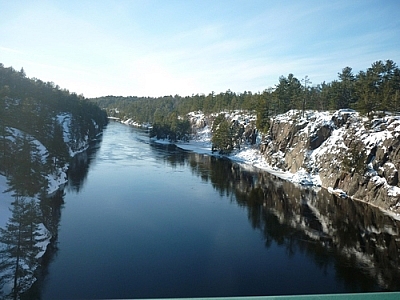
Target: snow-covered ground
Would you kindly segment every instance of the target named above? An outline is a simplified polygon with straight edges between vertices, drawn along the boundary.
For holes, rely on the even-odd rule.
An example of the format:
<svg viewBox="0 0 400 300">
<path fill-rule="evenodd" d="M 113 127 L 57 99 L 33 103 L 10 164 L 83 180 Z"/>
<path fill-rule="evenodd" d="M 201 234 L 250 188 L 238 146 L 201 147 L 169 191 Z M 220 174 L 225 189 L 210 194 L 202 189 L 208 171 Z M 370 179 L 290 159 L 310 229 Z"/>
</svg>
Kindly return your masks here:
<svg viewBox="0 0 400 300">
<path fill-rule="evenodd" d="M 0 200 L 0 228 L 6 228 L 6 226 L 12 216 L 12 212 L 11 209 L 14 198 L 12 194 L 12 191 L 6 192 L 9 188 L 6 177 L 0 174 L 0 194 L 2 195 Z M 38 259 L 43 256 L 51 239 L 51 235 L 43 223 L 39 224 L 38 234 L 44 239 L 35 245 L 40 249 L 36 256 L 37 260 Z M 27 274 L 31 274 L 32 276 L 27 275 L 23 280 L 28 280 L 29 284 L 25 287 L 27 288 L 33 284 L 36 279 L 33 275 L 34 270 L 33 270 L 21 259 L 20 263 L 20 267 L 26 270 Z M 8 281 L 4 282 L 4 286 L 0 289 L 3 293 L 8 294 L 10 293 L 13 287 L 12 279 Z M 10 270 L 9 271 L 7 268 L 0 272 L 0 277 L 7 274 Z"/>
<path fill-rule="evenodd" d="M 52 174 L 47 174 L 46 178 L 48 181 L 48 186 L 47 193 L 50 194 L 54 193 L 58 189 L 67 182 L 67 176 L 66 172 L 68 167 L 68 164 L 63 167 L 58 169 Z M 35 145 L 38 151 L 38 154 L 41 158 L 43 164 L 46 163 L 48 156 L 48 151 L 44 145 L 39 141 L 30 135 L 26 135 Z M 6 128 L 11 135 L 6 138 L 13 141 L 17 136 L 21 137 L 25 134 L 23 132 L 15 128 Z M 67 139 L 69 127 L 64 127 L 64 140 Z M 70 148 L 70 153 L 73 157 L 77 152 L 73 152 Z"/>
<path fill-rule="evenodd" d="M 63 130 L 63 138 L 65 143 L 67 144 L 70 156 L 72 157 L 79 153 L 83 152 L 87 150 L 89 146 L 89 135 L 87 134 L 81 139 L 77 140 L 72 137 L 72 132 L 71 128 L 72 124 L 72 114 L 70 113 L 62 113 L 58 115 L 57 116 L 57 121 L 61 126 Z M 98 127 L 94 120 L 92 120 L 96 127 Z"/>
<path fill-rule="evenodd" d="M 400 138 L 400 116 L 387 116 L 384 118 L 377 118 L 372 121 L 373 125 L 371 129 L 365 129 L 364 124 L 367 120 L 362 119 L 358 113 L 353 110 L 341 110 L 334 112 L 324 112 L 306 111 L 304 117 L 297 111 L 293 110 L 275 117 L 275 122 L 287 123 L 296 122 L 299 127 L 304 123 L 304 128 L 299 131 L 299 135 L 304 133 L 308 136 L 314 135 L 319 128 L 326 127 L 332 128 L 331 136 L 319 147 L 313 150 L 307 151 L 305 158 L 306 165 L 311 167 L 315 166 L 318 159 L 322 158 L 328 152 L 332 154 L 339 151 L 348 151 L 344 141 L 346 133 L 346 128 L 342 127 L 336 128 L 333 119 L 340 120 L 345 116 L 349 116 L 357 129 L 356 135 L 365 143 L 366 151 L 370 151 L 375 146 L 381 147 L 383 143 L 388 138 Z M 290 181 L 296 184 L 311 186 L 322 186 L 322 181 L 317 171 L 311 174 L 302 168 L 295 173 L 284 171 L 268 164 L 259 150 L 261 141 L 259 135 L 255 145 L 241 145 L 241 149 L 235 151 L 226 157 L 241 164 L 258 168 L 263 170 L 283 179 Z M 189 119 L 196 129 L 189 142 L 181 142 L 174 143 L 180 148 L 198 153 L 210 155 L 221 156 L 217 153 L 212 153 L 211 148 L 211 132 L 210 128 L 211 124 L 207 124 L 207 117 L 200 111 L 198 112 L 192 112 L 188 114 Z M 247 112 L 239 111 L 233 112 L 224 112 L 226 117 L 231 120 L 236 120 L 240 123 L 245 126 L 251 122 L 255 122 L 255 115 Z M 389 196 L 395 197 L 400 195 L 400 188 L 396 186 L 389 186 L 385 178 L 381 177 L 373 173 L 372 182 L 376 181 L 376 185 L 382 184 L 386 187 Z M 330 187 L 329 191 L 343 197 L 348 196 L 341 190 L 335 190 Z M 273 154 L 283 159 L 284 153 L 278 153 Z M 373 169 L 371 164 L 370 171 L 377 173 Z M 160 143 L 169 143 L 166 141 L 156 141 Z"/>
<path fill-rule="evenodd" d="M 13 191 L 7 191 L 9 188 L 6 177 L 0 174 L 0 228 L 6 228 L 6 226 L 12 216 L 11 206 L 14 201 Z M 47 193 L 50 195 L 56 191 L 67 182 L 67 176 L 66 172 L 69 165 L 65 165 L 64 167 L 60 167 L 55 170 L 54 173 L 45 175 L 48 182 Z M 41 157 L 42 163 L 45 164 L 48 157 L 48 151 L 42 143 L 33 137 L 25 134 L 21 131 L 15 128 L 6 128 L 10 134 L 7 138 L 13 142 L 18 136 L 21 137 L 25 135 L 34 144 L 38 151 L 37 155 Z M 38 233 L 43 239 L 42 241 L 36 244 L 40 250 L 36 256 L 37 259 L 43 256 L 51 239 L 51 235 L 43 223 L 39 223 Z M 30 267 L 25 264 L 21 261 L 20 267 L 27 270 L 28 273 L 33 275 L 20 280 L 28 280 L 26 287 L 27 289 L 36 280 L 33 274 L 34 270 L 30 270 Z M 12 282 L 5 282 L 5 283 L 0 292 L 2 291 L 6 294 L 10 293 L 12 288 Z M 65 137 L 69 136 L 68 135 L 69 126 L 63 124 Z M 37 204 L 38 198 L 36 197 L 24 197 L 26 201 L 34 200 Z M 59 116 L 59 120 L 68 120 L 68 116 L 66 114 L 63 118 Z M 77 154 L 70 149 L 70 154 L 74 155 Z M 6 268 L 3 272 L 9 272 Z M 4 274 L 0 273 L 0 277 Z M 2 247 L 1 242 L 0 247 Z"/>
<path fill-rule="evenodd" d="M 295 173 L 286 172 L 279 169 L 268 164 L 259 150 L 260 139 L 257 139 L 256 145 L 250 146 L 252 145 L 241 146 L 241 150 L 236 150 L 229 155 L 223 155 L 226 157 L 245 166 L 250 166 L 261 169 L 278 177 L 292 182 L 298 184 L 312 186 L 321 186 L 321 181 L 318 175 L 312 175 L 302 170 Z M 194 133 L 189 142 L 181 142 L 173 143 L 179 148 L 197 153 L 217 156 L 221 156 L 219 153 L 210 151 L 212 147 L 211 138 L 211 128 L 207 125 Z M 251 113 L 241 111 L 225 112 L 225 117 L 231 120 L 236 120 L 241 124 L 246 125 L 256 120 L 255 115 Z M 204 124 L 206 117 L 202 112 L 191 112 L 188 115 L 192 123 L 198 125 L 203 123 Z M 158 143 L 169 143 L 167 140 L 153 140 Z"/>
<path fill-rule="evenodd" d="M 62 113 L 56 116 L 55 120 L 60 124 L 63 131 L 63 139 L 68 147 L 70 156 L 73 157 L 78 153 L 86 150 L 89 146 L 89 132 L 78 139 L 74 137 L 72 128 L 73 122 L 71 113 Z M 9 186 L 5 176 L 0 175 L 0 228 L 6 228 L 8 222 L 12 216 L 12 209 L 14 200 L 13 191 L 7 192 Z M 49 157 L 49 153 L 46 147 L 39 141 L 32 136 L 25 133 L 15 128 L 7 127 L 8 134 L 6 138 L 13 142 L 19 137 L 26 137 L 35 145 L 36 151 L 30 155 L 37 155 L 41 158 L 41 162 L 45 164 Z M 48 183 L 47 190 L 47 194 L 50 195 L 57 191 L 61 187 L 67 183 L 67 174 L 68 164 L 64 164 L 64 166 L 56 168 L 52 173 L 45 175 Z M 38 259 L 43 256 L 51 239 L 51 235 L 43 223 L 39 223 L 38 235 L 43 239 L 35 245 L 40 249 L 36 257 Z M 24 289 L 29 288 L 35 279 L 33 272 L 35 267 L 29 267 L 21 261 L 21 267 L 27 270 L 28 274 L 33 275 L 21 279 L 24 283 Z M 12 281 L 3 285 L 2 289 L 0 286 L 0 292 L 9 293 L 12 288 Z M 37 195 L 33 197 L 24 197 L 26 201 L 34 200 L 37 204 L 39 197 Z M 95 128 L 99 128 L 94 120 L 92 120 Z M 11 270 L 4 270 L 1 272 L 8 272 Z M 0 272 L 0 277 L 5 274 Z M 0 247 L 5 246 L 0 243 Z"/>
<path fill-rule="evenodd" d="M 130 125 L 136 127 L 148 128 L 151 127 L 150 123 L 139 123 L 135 121 L 132 119 L 128 119 L 124 121 L 122 121 L 120 122 L 126 125 Z M 119 120 L 120 119 L 116 118 L 109 117 L 109 119 Z"/>
<path fill-rule="evenodd" d="M 240 149 L 229 155 L 223 155 L 223 156 L 243 165 L 248 165 L 256 168 L 261 169 L 278 177 L 302 185 L 306 185 L 321 186 L 319 175 L 313 175 L 309 174 L 303 170 L 301 170 L 295 173 L 286 172 L 273 167 L 268 164 L 259 150 L 255 147 L 247 146 Z M 200 141 L 194 140 L 187 142 L 179 142 L 175 143 L 176 146 L 182 149 L 195 152 L 196 153 L 218 156 L 222 156 L 219 154 L 211 151 L 211 140 L 204 140 L 206 139 Z M 167 143 L 169 142 L 157 140 L 155 141 L 159 143 Z"/>
<path fill-rule="evenodd" d="M 333 113 L 327 112 L 318 112 L 312 111 L 306 112 L 305 116 L 299 118 L 299 111 L 290 111 L 285 114 L 277 116 L 275 121 L 284 123 L 297 122 L 298 127 L 303 121 L 305 126 L 301 131 L 308 136 L 313 135 L 317 129 L 323 126 L 327 126 L 333 129 L 328 139 L 319 147 L 313 150 L 308 150 L 305 156 L 305 161 L 312 170 L 317 164 L 318 160 L 324 157 L 327 153 L 331 154 L 340 153 L 346 153 L 348 149 L 344 142 L 347 134 L 345 126 L 337 128 L 333 122 L 332 118 L 342 119 L 345 114 L 350 115 L 352 126 L 357 129 L 355 134 L 359 136 L 365 145 L 366 152 L 370 152 L 373 147 L 380 147 L 384 149 L 383 144 L 385 140 L 391 138 L 400 139 L 400 116 L 387 116 L 384 118 L 378 118 L 372 121 L 372 128 L 365 128 L 364 124 L 370 123 L 369 121 L 361 118 L 359 114 L 352 110 L 340 110 Z M 274 166 L 269 165 L 259 150 L 260 140 L 258 136 L 256 145 L 242 145 L 240 150 L 235 150 L 232 154 L 224 156 L 240 164 L 244 167 L 249 166 L 258 168 L 290 182 L 301 185 L 319 187 L 323 185 L 318 171 L 311 174 L 302 168 L 295 173 L 284 171 Z M 212 147 L 210 127 L 207 125 L 193 134 L 192 139 L 188 142 L 176 142 L 176 146 L 182 149 L 208 155 L 222 156 L 216 152 L 212 154 L 211 147 Z M 378 175 L 370 163 L 367 167 L 371 176 L 371 182 L 378 186 L 382 186 L 387 192 L 389 197 L 399 197 L 400 193 L 400 187 L 389 185 L 385 178 Z M 190 121 L 198 127 L 206 124 L 206 118 L 201 112 L 189 113 Z M 400 206 L 400 201 L 397 205 L 389 210 L 379 207 L 384 213 L 389 215 L 395 219 L 400 220 L 400 214 L 393 211 Z M 331 193 L 347 199 L 348 195 L 345 191 L 327 186 L 327 190 Z M 278 152 L 273 155 L 280 159 L 284 159 L 285 153 Z M 250 120 L 252 116 L 242 116 L 237 120 Z M 389 167 L 396 168 L 393 164 L 387 163 Z M 155 141 L 159 143 L 169 143 L 166 141 Z M 226 114 L 227 117 L 236 118 L 232 115 Z M 332 161 L 333 164 L 341 162 Z"/>
<path fill-rule="evenodd" d="M 58 168 L 56 172 L 52 174 L 47 174 L 46 179 L 47 177 L 48 182 L 48 186 L 47 193 L 50 195 L 57 191 L 61 187 L 66 184 L 68 180 L 67 175 L 67 173 L 68 165 L 66 165 L 62 168 Z"/>
</svg>

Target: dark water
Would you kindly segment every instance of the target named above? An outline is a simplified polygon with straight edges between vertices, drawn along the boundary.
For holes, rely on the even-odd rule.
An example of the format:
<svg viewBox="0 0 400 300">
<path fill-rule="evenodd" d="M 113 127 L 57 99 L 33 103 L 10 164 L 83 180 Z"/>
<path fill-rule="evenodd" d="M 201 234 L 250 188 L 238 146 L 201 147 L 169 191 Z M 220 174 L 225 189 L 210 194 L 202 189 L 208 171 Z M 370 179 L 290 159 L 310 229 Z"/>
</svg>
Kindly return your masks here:
<svg viewBox="0 0 400 300">
<path fill-rule="evenodd" d="M 363 204 L 337 198 L 325 192 L 302 189 L 261 171 L 244 169 L 229 161 L 182 151 L 174 147 L 150 144 L 145 132 L 112 122 L 106 130 L 101 143 L 90 152 L 77 157 L 70 174 L 70 184 L 66 189 L 62 209 L 55 212 L 58 235 L 44 259 L 38 279 L 27 295 L 45 299 L 138 298 L 273 295 L 356 292 L 400 290 L 399 250 L 400 246 L 400 224 L 376 209 Z"/>
</svg>

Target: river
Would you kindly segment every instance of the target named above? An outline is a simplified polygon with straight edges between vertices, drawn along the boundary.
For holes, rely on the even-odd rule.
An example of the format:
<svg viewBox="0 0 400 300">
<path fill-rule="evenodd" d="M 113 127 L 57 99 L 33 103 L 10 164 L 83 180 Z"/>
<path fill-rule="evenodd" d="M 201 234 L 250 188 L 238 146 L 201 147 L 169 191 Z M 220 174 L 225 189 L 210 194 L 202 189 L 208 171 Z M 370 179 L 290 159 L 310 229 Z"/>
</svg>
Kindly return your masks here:
<svg viewBox="0 0 400 300">
<path fill-rule="evenodd" d="M 95 143 L 92 149 L 76 158 L 71 168 L 69 184 L 65 189 L 65 195 L 61 195 L 63 202 L 57 216 L 57 236 L 43 260 L 40 276 L 27 295 L 40 295 L 40 299 L 148 298 L 277 295 L 384 291 L 400 290 L 399 274 L 400 223 L 373 207 L 333 196 L 325 191 L 301 188 L 259 170 L 243 167 L 231 161 L 184 151 L 172 146 L 160 145 L 150 142 L 145 131 L 111 122 L 105 130 L 101 142 Z"/>
</svg>

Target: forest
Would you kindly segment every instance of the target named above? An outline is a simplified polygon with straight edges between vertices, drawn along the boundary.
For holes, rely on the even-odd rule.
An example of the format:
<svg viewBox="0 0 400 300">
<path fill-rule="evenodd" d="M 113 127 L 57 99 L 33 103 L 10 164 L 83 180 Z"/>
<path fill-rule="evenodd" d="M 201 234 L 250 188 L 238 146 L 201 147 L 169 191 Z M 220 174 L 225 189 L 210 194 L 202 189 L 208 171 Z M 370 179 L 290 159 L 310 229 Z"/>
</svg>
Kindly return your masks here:
<svg viewBox="0 0 400 300">
<path fill-rule="evenodd" d="M 16 71 L 12 67 L 6 68 L 0 63 L 0 174 L 5 175 L 11 182 L 16 184 L 21 195 L 32 195 L 37 193 L 39 187 L 43 186 L 44 174 L 50 174 L 55 168 L 63 165 L 69 161 L 70 155 L 67 144 L 64 139 L 64 130 L 57 117 L 61 114 L 70 114 L 72 119 L 70 129 L 76 140 L 85 136 L 93 138 L 107 122 L 107 114 L 95 104 L 78 95 L 60 87 L 52 82 L 44 82 L 39 79 L 27 77 L 23 69 Z M 40 153 L 40 146 L 39 141 L 49 153 Z M 47 161 L 43 163 L 43 156 L 47 156 Z"/>
<path fill-rule="evenodd" d="M 331 82 L 313 83 L 308 76 L 299 79 L 292 74 L 285 76 L 280 76 L 276 85 L 261 92 L 254 93 L 247 91 L 236 93 L 229 90 L 217 94 L 212 92 L 207 95 L 199 94 L 184 97 L 177 95 L 154 98 L 148 97 L 136 97 L 108 96 L 90 99 L 108 112 L 109 116 L 118 117 L 122 119 L 132 119 L 139 123 L 150 122 L 158 129 L 151 134 L 155 136 L 163 136 L 163 132 L 168 134 L 175 128 L 179 128 L 180 136 L 182 128 L 187 128 L 179 116 L 183 116 L 192 111 L 202 111 L 206 113 L 218 113 L 225 110 L 245 110 L 254 111 L 257 115 L 257 129 L 267 133 L 269 126 L 269 118 L 277 114 L 284 113 L 291 109 L 324 111 L 351 108 L 368 115 L 373 111 L 398 112 L 400 105 L 400 69 L 393 60 L 385 61 L 376 61 L 368 68 L 355 74 L 351 67 L 345 67 L 338 74 L 337 79 Z M 172 123 L 181 124 L 173 127 Z"/>
</svg>

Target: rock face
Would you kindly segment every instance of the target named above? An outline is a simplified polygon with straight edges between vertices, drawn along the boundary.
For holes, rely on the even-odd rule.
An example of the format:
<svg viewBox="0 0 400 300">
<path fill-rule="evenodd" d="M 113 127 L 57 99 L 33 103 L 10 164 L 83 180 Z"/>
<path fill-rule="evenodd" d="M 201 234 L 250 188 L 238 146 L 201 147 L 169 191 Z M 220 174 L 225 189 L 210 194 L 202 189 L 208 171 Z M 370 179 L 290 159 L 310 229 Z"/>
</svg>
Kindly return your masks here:
<svg viewBox="0 0 400 300">
<path fill-rule="evenodd" d="M 319 175 L 323 187 L 343 190 L 350 197 L 370 203 L 389 211 L 400 213 L 400 197 L 399 178 L 400 158 L 400 116 L 383 116 L 370 119 L 361 117 L 358 113 L 352 110 L 340 110 L 333 113 L 325 112 L 309 112 L 303 117 L 300 111 L 290 111 L 271 120 L 271 125 L 269 135 L 265 137 L 260 149 L 266 160 L 271 166 L 294 173 L 302 170 L 315 175 Z"/>
<path fill-rule="evenodd" d="M 201 111 L 196 112 L 192 112 L 187 115 L 188 120 L 190 121 L 192 132 L 192 139 L 199 139 L 199 136 L 204 136 L 205 131 L 210 131 L 211 128 L 214 121 L 219 114 L 224 114 L 225 118 L 231 123 L 231 127 L 236 126 L 234 127 L 239 128 L 237 138 L 239 146 L 245 144 L 249 145 L 253 145 L 257 143 L 258 132 L 255 125 L 256 121 L 255 115 L 246 111 L 238 111 L 225 112 L 221 112 L 216 114 L 204 115 Z M 211 134 L 210 132 L 206 138 L 211 138 Z"/>
</svg>

